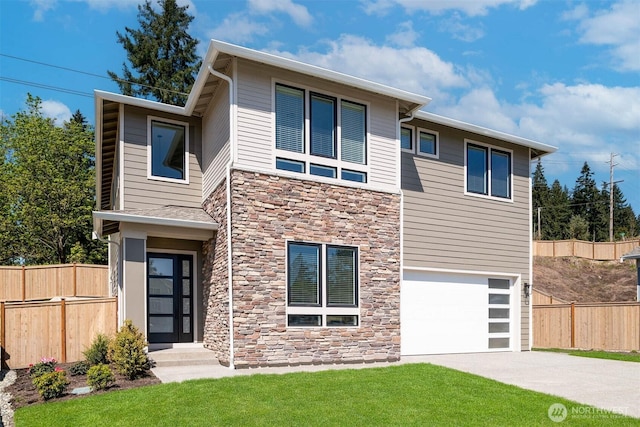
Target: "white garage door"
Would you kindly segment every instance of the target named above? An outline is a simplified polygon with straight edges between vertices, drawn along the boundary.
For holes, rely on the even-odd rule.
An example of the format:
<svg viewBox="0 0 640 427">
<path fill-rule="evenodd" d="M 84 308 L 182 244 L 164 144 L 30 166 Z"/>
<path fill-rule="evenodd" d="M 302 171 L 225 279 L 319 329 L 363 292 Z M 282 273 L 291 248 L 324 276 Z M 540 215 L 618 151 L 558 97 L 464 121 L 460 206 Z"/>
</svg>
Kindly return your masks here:
<svg viewBox="0 0 640 427">
<path fill-rule="evenodd" d="M 432 273 L 405 271 L 401 288 L 401 355 L 408 355 L 497 351 L 511 350 L 513 344 L 514 322 L 512 280 L 504 278 L 492 278 L 472 275 Z"/>
</svg>

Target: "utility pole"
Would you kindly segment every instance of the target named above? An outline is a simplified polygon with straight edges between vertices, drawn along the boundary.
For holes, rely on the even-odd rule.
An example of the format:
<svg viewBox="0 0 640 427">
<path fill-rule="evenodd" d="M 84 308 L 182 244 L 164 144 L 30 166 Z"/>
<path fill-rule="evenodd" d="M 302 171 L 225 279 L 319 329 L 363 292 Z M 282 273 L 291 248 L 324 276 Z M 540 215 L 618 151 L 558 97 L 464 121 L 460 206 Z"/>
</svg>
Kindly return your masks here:
<svg viewBox="0 0 640 427">
<path fill-rule="evenodd" d="M 538 207 L 537 210 L 537 214 L 538 236 L 538 240 L 541 240 L 541 211 L 542 207 Z"/>
<path fill-rule="evenodd" d="M 609 241 L 612 242 L 614 241 L 613 231 L 614 227 L 614 184 L 622 181 L 615 181 L 615 183 L 613 179 L 614 171 L 614 167 L 618 165 L 616 162 L 615 164 L 613 158 L 619 155 L 612 152 L 610 154 L 610 160 L 607 162 L 610 166 L 610 174 L 609 189 L 610 195 L 609 218 Z"/>
</svg>

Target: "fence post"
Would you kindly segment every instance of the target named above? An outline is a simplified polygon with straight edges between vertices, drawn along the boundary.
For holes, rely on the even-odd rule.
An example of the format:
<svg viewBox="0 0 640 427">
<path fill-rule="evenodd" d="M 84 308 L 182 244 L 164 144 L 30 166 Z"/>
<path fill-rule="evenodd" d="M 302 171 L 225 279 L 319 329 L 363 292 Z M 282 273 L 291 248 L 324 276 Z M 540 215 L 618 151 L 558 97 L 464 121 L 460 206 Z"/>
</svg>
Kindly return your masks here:
<svg viewBox="0 0 640 427">
<path fill-rule="evenodd" d="M 66 306 L 65 299 L 61 297 L 61 358 L 60 363 L 66 363 Z"/>
<path fill-rule="evenodd" d="M 21 274 L 21 285 L 22 301 L 24 302 L 26 299 L 26 272 L 24 264 L 22 267 Z"/>
<path fill-rule="evenodd" d="M 571 304 L 571 348 L 575 348 L 575 304 L 573 301 Z"/>
<path fill-rule="evenodd" d="M 5 320 L 5 302 L 1 300 L 0 305 L 0 320 L 1 324 L 0 335 L 0 365 L 4 370 L 5 362 L 5 333 L 6 329 Z"/>
<path fill-rule="evenodd" d="M 75 262 L 73 264 L 73 295 L 74 297 L 77 296 L 77 266 Z"/>
</svg>

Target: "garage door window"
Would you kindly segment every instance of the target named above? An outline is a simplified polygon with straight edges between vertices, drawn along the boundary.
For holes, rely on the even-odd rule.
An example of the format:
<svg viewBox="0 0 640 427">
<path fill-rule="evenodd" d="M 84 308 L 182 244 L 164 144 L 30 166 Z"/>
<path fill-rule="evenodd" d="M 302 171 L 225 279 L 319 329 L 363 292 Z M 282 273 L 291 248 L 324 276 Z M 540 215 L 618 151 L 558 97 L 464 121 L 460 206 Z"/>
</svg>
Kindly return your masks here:
<svg viewBox="0 0 640 427">
<path fill-rule="evenodd" d="M 359 322 L 358 297 L 358 249 L 353 247 L 297 242 L 290 242 L 287 247 L 287 323 L 289 327 L 346 326 L 357 326 Z"/>
<path fill-rule="evenodd" d="M 508 349 L 510 346 L 510 340 L 509 336 L 510 328 L 510 281 L 507 279 L 489 279 L 488 287 L 489 291 L 488 298 L 488 311 L 489 316 L 488 329 L 489 336 L 488 341 L 488 349 Z"/>
</svg>

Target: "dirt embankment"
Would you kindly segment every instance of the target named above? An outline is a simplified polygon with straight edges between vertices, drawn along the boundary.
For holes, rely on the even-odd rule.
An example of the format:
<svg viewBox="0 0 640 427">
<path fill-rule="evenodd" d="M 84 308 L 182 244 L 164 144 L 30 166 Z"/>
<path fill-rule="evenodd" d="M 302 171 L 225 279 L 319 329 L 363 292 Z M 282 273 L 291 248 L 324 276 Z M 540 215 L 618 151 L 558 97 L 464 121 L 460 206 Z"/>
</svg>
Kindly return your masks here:
<svg viewBox="0 0 640 427">
<path fill-rule="evenodd" d="M 555 298 L 567 301 L 584 302 L 608 302 L 635 301 L 637 293 L 637 279 L 635 261 L 627 261 L 623 263 L 616 261 L 595 261 L 578 258 L 572 258 L 534 257 L 533 268 L 533 278 L 534 288 L 551 295 Z"/>
</svg>

